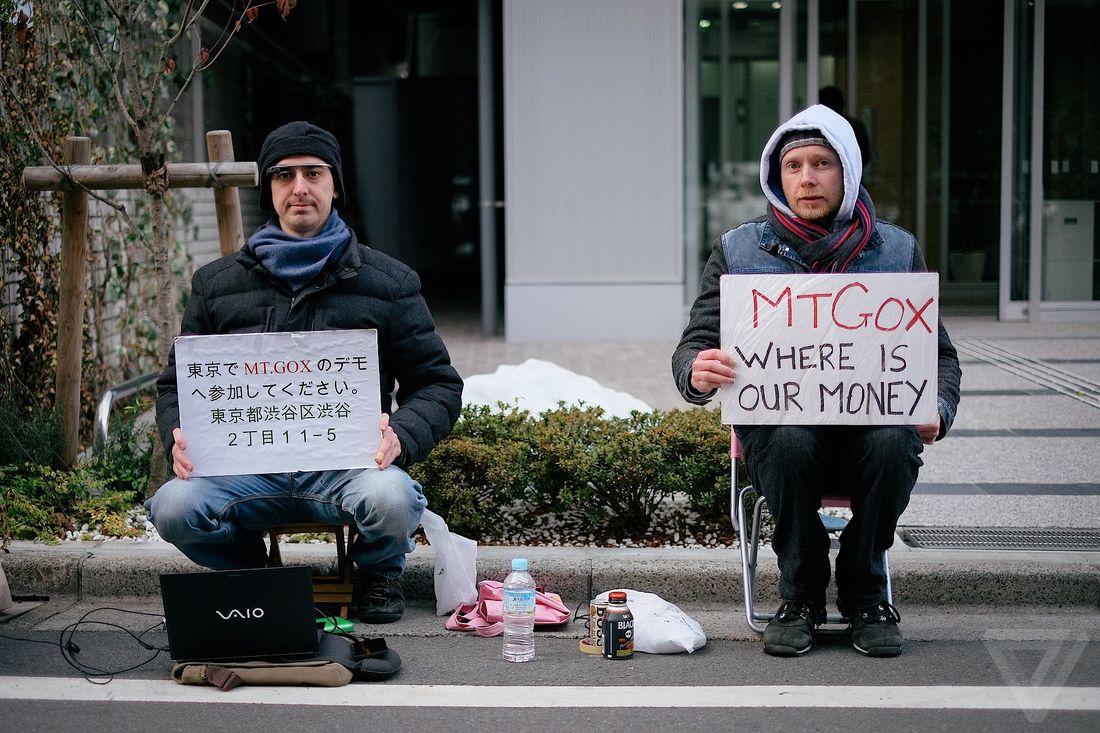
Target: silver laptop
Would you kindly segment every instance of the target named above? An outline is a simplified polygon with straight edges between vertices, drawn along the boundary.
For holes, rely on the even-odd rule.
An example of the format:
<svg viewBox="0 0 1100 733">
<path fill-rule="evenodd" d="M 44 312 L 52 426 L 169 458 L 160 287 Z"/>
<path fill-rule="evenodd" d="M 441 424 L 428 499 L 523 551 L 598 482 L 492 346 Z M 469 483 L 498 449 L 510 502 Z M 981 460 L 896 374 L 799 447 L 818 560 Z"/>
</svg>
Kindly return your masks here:
<svg viewBox="0 0 1100 733">
<path fill-rule="evenodd" d="M 306 657 L 317 653 L 318 636 L 313 598 L 311 568 L 306 566 L 168 574 L 159 576 L 171 657 L 174 661 L 241 660 Z"/>
</svg>

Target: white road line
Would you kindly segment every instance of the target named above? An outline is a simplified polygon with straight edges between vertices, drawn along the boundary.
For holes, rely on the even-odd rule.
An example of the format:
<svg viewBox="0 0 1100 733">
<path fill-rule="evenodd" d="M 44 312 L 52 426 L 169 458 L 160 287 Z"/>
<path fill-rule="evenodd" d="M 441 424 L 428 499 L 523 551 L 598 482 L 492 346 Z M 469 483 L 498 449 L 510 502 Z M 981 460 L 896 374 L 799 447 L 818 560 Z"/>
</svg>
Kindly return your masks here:
<svg viewBox="0 0 1100 733">
<path fill-rule="evenodd" d="M 77 678 L 33 677 L 0 677 L 0 700 L 55 700 L 109 702 L 210 702 L 243 704 L 328 705 L 371 707 L 421 707 L 624 708 L 844 708 L 974 710 L 1100 711 L 1100 687 L 912 686 L 613 686 L 599 688 L 572 686 L 491 686 L 357 684 L 338 688 L 240 687 L 225 693 L 212 687 L 180 685 L 168 680 L 117 679 L 102 686 Z"/>
</svg>

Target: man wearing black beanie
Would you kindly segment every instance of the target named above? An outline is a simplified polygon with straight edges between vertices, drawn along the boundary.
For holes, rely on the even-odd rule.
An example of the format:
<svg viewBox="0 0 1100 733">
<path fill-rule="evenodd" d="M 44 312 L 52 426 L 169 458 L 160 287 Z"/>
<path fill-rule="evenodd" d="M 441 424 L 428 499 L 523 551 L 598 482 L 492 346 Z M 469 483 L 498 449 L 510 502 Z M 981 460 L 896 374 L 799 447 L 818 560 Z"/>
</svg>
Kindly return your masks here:
<svg viewBox="0 0 1100 733">
<path fill-rule="evenodd" d="M 404 614 L 404 596 L 399 580 L 426 502 L 420 485 L 403 470 L 422 458 L 450 432 L 460 412 L 462 383 L 434 326 L 414 270 L 358 242 L 337 211 L 346 201 L 339 144 L 332 133 L 300 120 L 279 127 L 266 137 L 258 158 L 261 209 L 273 213 L 238 252 L 201 267 L 192 278 L 192 291 L 181 325 L 181 335 L 357 329 L 378 330 L 382 441 L 371 469 L 286 473 L 263 473 L 232 476 L 196 476 L 180 426 L 175 352 L 158 380 L 157 423 L 174 476 L 145 503 L 158 533 L 198 564 L 217 570 L 265 566 L 264 528 L 300 521 L 355 525 L 358 533 L 349 555 L 360 570 L 359 619 L 371 623 L 394 622 Z M 399 409 L 391 411 L 394 386 Z"/>
</svg>

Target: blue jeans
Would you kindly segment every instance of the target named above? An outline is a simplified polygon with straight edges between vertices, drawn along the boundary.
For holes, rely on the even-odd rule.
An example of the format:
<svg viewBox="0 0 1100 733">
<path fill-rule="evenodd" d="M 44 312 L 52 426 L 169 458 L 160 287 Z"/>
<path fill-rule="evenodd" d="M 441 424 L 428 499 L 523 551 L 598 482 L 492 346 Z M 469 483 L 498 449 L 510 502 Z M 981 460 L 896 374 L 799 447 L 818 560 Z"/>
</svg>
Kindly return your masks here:
<svg viewBox="0 0 1100 733">
<path fill-rule="evenodd" d="M 839 538 L 840 548 L 836 563 L 837 598 L 846 609 L 856 609 L 885 601 L 886 579 L 882 554 L 892 546 L 899 517 L 906 507 L 921 464 L 922 443 L 916 430 L 910 427 L 876 427 L 756 426 L 736 429 L 744 450 L 750 480 L 764 495 L 775 525 L 772 541 L 780 569 L 779 593 L 783 600 L 823 601 L 830 576 L 829 537 L 818 515 L 822 495 L 850 496 L 853 517 Z"/>
<path fill-rule="evenodd" d="M 383 470 L 369 469 L 207 477 L 193 477 L 186 481 L 176 478 L 163 485 L 145 504 L 151 520 L 163 539 L 172 543 L 195 563 L 213 569 L 234 569 L 262 567 L 267 563 L 263 535 L 268 527 L 299 521 L 355 525 L 359 533 L 348 554 L 359 568 L 391 578 L 399 577 L 405 568 L 405 555 L 416 546 L 410 536 L 419 524 L 426 502 L 420 485 L 399 468 L 391 466 Z"/>
</svg>

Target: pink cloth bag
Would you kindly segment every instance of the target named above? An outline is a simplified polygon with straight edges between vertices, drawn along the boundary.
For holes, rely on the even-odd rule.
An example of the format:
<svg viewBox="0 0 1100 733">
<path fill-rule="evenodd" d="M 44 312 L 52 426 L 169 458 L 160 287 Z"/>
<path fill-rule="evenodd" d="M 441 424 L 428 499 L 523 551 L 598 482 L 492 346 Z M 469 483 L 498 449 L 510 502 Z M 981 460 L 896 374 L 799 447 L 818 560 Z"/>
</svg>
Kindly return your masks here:
<svg viewBox="0 0 1100 733">
<path fill-rule="evenodd" d="M 483 580 L 478 585 L 478 598 L 475 603 L 459 605 L 444 624 L 448 630 L 463 631 L 475 631 L 478 635 L 489 637 L 503 634 L 503 621 L 502 582 L 493 580 Z M 536 592 L 535 626 L 548 626 L 559 625 L 568 621 L 570 617 L 570 611 L 564 604 L 557 593 Z"/>
</svg>

